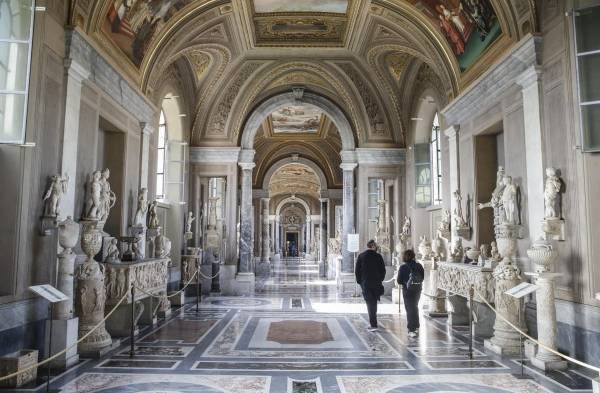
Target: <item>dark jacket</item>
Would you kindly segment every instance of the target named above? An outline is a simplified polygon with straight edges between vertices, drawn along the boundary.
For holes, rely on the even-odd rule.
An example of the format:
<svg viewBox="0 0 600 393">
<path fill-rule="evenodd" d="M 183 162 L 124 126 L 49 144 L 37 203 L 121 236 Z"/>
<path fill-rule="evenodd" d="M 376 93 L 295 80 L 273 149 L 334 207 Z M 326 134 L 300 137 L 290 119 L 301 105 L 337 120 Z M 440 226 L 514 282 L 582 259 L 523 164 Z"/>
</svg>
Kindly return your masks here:
<svg viewBox="0 0 600 393">
<path fill-rule="evenodd" d="M 371 250 L 366 250 L 358 256 L 355 269 L 356 282 L 361 285 L 363 296 L 366 300 L 379 299 L 384 292 L 384 288 L 382 284 L 386 274 L 386 270 L 384 261 L 381 255 L 375 251 Z"/>
<path fill-rule="evenodd" d="M 404 288 L 406 288 L 406 284 L 409 278 L 411 270 L 414 269 L 422 274 L 424 278 L 424 269 L 422 265 L 413 260 L 403 264 L 400 268 L 398 273 L 397 282 Z"/>
</svg>

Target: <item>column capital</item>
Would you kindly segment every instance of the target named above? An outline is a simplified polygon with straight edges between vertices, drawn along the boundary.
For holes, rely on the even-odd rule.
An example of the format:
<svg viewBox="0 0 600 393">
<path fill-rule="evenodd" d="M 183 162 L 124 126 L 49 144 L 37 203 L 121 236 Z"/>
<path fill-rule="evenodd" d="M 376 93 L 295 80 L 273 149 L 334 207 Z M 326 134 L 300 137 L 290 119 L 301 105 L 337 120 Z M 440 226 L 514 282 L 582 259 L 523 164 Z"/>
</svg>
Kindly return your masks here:
<svg viewBox="0 0 600 393">
<path fill-rule="evenodd" d="M 267 203 L 269 203 L 271 198 L 269 197 L 261 197 L 261 201 Z"/>
<path fill-rule="evenodd" d="M 76 81 L 80 83 L 84 80 L 89 78 L 90 74 L 88 70 L 84 68 L 84 66 L 77 62 L 69 58 L 66 58 L 63 63 L 65 70 L 66 74 L 71 78 L 75 79 Z"/>
<path fill-rule="evenodd" d="M 543 71 L 541 67 L 537 65 L 533 65 L 528 68 L 522 73 L 517 77 L 515 82 L 523 88 L 527 88 L 533 84 L 540 81 Z"/>
<path fill-rule="evenodd" d="M 340 168 L 344 171 L 353 171 L 358 165 L 357 163 L 353 162 L 343 162 L 340 164 Z"/>
<path fill-rule="evenodd" d="M 238 162 L 238 164 L 242 170 L 251 170 L 257 165 L 253 162 Z"/>
<path fill-rule="evenodd" d="M 460 129 L 460 125 L 456 124 L 458 125 L 453 125 L 444 130 L 444 134 L 449 138 L 451 139 L 456 137 L 458 134 Z"/>
<path fill-rule="evenodd" d="M 154 128 L 149 126 L 148 126 L 147 122 L 145 122 L 141 121 L 143 122 L 139 122 L 140 129 L 142 134 L 145 135 L 152 135 L 154 131 Z"/>
<path fill-rule="evenodd" d="M 327 203 L 329 202 L 329 198 L 319 198 L 319 202 L 323 203 Z"/>
</svg>

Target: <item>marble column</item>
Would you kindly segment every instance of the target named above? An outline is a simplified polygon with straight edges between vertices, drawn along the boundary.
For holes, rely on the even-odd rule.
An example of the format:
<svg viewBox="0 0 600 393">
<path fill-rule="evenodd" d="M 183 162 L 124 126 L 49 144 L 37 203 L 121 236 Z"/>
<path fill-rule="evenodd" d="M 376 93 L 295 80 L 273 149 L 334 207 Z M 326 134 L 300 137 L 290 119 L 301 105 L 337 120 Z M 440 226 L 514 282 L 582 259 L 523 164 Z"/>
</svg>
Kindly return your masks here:
<svg viewBox="0 0 600 393">
<path fill-rule="evenodd" d="M 139 168 L 140 172 L 139 183 L 139 188 L 148 188 L 149 170 L 150 143 L 150 139 L 152 134 L 152 129 L 144 122 L 140 122 L 139 124 L 141 132 L 140 145 L 140 157 Z"/>
<path fill-rule="evenodd" d="M 202 238 L 204 235 L 202 232 L 202 222 L 204 219 L 203 215 L 207 214 L 207 212 L 202 211 L 202 207 L 201 202 L 202 198 L 201 191 L 201 182 L 199 176 L 193 176 L 192 181 L 192 197 L 193 199 L 191 205 L 195 214 L 196 218 L 193 223 L 193 233 L 194 231 L 193 247 L 202 247 Z"/>
<path fill-rule="evenodd" d="M 460 189 L 460 170 L 459 147 L 459 125 L 453 125 L 444 131 L 444 134 L 448 137 L 449 155 L 449 183 L 450 191 L 453 192 Z M 451 206 L 450 211 L 452 215 L 451 223 L 454 223 L 454 213 L 457 206 L 455 198 L 451 198 Z M 455 238 L 457 236 L 455 231 L 453 230 L 450 244 L 454 244 Z"/>
<path fill-rule="evenodd" d="M 555 262 L 558 257 L 558 253 L 549 242 L 542 240 L 533 243 L 535 244 L 526 252 L 535 265 L 535 273 L 529 274 L 536 278 L 535 282 L 538 287 L 536 292 L 537 320 L 538 341 L 545 346 L 553 350 L 557 350 L 556 339 L 557 341 L 557 326 L 555 300 L 555 277 L 559 275 L 553 272 Z M 557 355 L 540 346 L 535 357 L 531 359 L 532 365 L 544 370 L 563 370 L 567 369 L 567 362 Z"/>
<path fill-rule="evenodd" d="M 75 211 L 75 196 L 76 188 L 74 183 L 77 176 L 77 162 L 80 112 L 82 81 L 89 77 L 89 72 L 83 68 L 83 66 L 72 60 L 66 59 L 64 64 L 66 76 L 66 94 L 64 124 L 62 139 L 61 173 L 68 176 L 73 182 L 68 188 L 61 201 L 61 217 L 58 219 L 63 219 L 69 216 L 74 217 L 78 217 Z"/>
<path fill-rule="evenodd" d="M 311 248 L 312 234 L 311 228 L 312 226 L 312 220 L 310 215 L 306 215 L 306 233 L 305 242 L 306 248 L 305 246 L 306 252 L 306 257 L 312 257 L 310 246 Z"/>
<path fill-rule="evenodd" d="M 339 166 L 343 169 L 343 199 L 342 216 L 341 251 L 342 257 L 340 269 L 337 273 L 338 289 L 341 293 L 354 293 L 356 289 L 354 274 L 354 264 L 353 253 L 348 251 L 347 246 L 348 234 L 355 233 L 355 188 L 354 171 L 358 164 L 356 163 L 343 163 Z"/>
<path fill-rule="evenodd" d="M 530 237 L 532 239 L 537 239 L 543 236 L 541 223 L 544 219 L 544 149 L 542 137 L 543 133 L 542 126 L 542 100 L 541 69 L 537 66 L 532 66 L 523 73 L 516 81 L 522 88 L 524 122 L 525 136 L 526 167 L 527 181 L 527 207 Z"/>
<path fill-rule="evenodd" d="M 252 171 L 256 164 L 252 163 L 239 163 L 241 170 L 241 195 L 240 234 L 240 243 L 239 250 L 240 256 L 239 273 L 248 274 L 253 274 L 254 270 L 253 261 L 253 250 L 254 238 L 253 217 L 252 194 Z"/>
<path fill-rule="evenodd" d="M 277 216 L 274 221 L 275 231 L 274 230 L 275 236 L 275 242 L 274 247 L 276 255 L 277 254 L 281 254 L 280 239 L 280 220 L 279 216 Z"/>
<path fill-rule="evenodd" d="M 320 242 L 319 246 L 320 250 L 319 273 L 321 277 L 326 277 L 327 255 L 328 224 L 328 218 L 327 214 L 328 210 L 328 199 L 324 198 L 320 198 Z"/>
<path fill-rule="evenodd" d="M 270 243 L 269 220 L 269 206 L 270 198 L 261 198 L 262 210 L 262 251 L 261 253 L 262 261 L 269 262 L 270 258 Z"/>
</svg>

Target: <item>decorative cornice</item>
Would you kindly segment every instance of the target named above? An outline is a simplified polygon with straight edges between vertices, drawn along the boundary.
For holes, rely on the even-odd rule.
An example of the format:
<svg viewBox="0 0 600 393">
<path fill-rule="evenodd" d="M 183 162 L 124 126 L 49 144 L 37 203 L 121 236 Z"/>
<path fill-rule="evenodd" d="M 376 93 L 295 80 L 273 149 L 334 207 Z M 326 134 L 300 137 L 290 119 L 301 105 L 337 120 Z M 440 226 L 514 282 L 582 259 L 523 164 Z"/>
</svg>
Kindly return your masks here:
<svg viewBox="0 0 600 393">
<path fill-rule="evenodd" d="M 540 81 L 543 72 L 542 67 L 535 65 L 530 67 L 525 71 L 517 78 L 515 82 L 519 85 L 524 88 L 528 87 L 534 83 Z"/>
<path fill-rule="evenodd" d="M 404 164 L 405 160 L 406 152 L 404 148 L 356 148 L 356 154 L 357 160 L 360 165 L 366 164 L 387 165 L 399 165 Z"/>
<path fill-rule="evenodd" d="M 455 139 L 458 134 L 460 129 L 460 125 L 453 125 L 443 131 L 445 132 L 444 133 L 447 137 L 451 139 Z"/>
<path fill-rule="evenodd" d="M 233 163 L 237 163 L 239 159 L 241 149 L 238 147 L 190 147 L 190 162 L 197 164 L 214 164 Z"/>
</svg>

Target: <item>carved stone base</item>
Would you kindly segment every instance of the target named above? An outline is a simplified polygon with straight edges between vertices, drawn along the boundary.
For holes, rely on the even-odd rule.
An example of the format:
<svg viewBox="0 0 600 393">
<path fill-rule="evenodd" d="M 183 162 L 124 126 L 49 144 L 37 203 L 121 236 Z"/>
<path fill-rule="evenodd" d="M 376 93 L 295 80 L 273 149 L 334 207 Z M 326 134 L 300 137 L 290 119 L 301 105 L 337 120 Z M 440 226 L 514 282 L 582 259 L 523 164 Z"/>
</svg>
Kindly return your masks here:
<svg viewBox="0 0 600 393">
<path fill-rule="evenodd" d="M 479 337 L 488 338 L 492 337 L 494 333 L 495 313 L 491 310 L 484 304 L 477 302 L 473 302 L 473 311 L 475 315 L 474 328 L 474 334 Z"/>
<path fill-rule="evenodd" d="M 78 338 L 78 318 L 70 318 L 72 319 L 47 321 L 47 325 L 52 324 L 52 346 L 51 350 L 52 354 L 55 354 L 74 344 Z M 76 345 L 68 351 L 51 362 L 51 368 L 57 370 L 64 370 L 76 364 L 79 360 L 79 356 Z M 51 329 L 47 328 L 46 331 L 46 342 L 47 340 Z"/>
<path fill-rule="evenodd" d="M 556 370 L 565 370 L 569 367 L 566 361 L 560 359 L 546 360 L 539 359 L 535 357 L 531 359 L 531 364 L 536 367 L 540 369 L 545 371 Z"/>
<path fill-rule="evenodd" d="M 254 294 L 255 290 L 255 277 L 254 273 L 238 273 L 236 276 L 234 290 L 234 295 L 238 296 L 241 295 L 250 295 Z"/>
<path fill-rule="evenodd" d="M 501 356 L 508 355 L 516 355 L 520 353 L 520 343 L 517 335 L 516 339 L 512 332 L 502 332 L 497 329 L 495 329 L 493 338 L 484 340 L 484 347 Z"/>
<path fill-rule="evenodd" d="M 121 305 L 111 316 L 106 322 L 106 328 L 112 336 L 121 337 L 129 337 L 131 329 L 131 304 L 124 305 Z M 144 307 L 143 303 L 141 301 L 137 301 L 135 306 L 136 312 L 134 321 L 135 327 L 134 334 L 138 335 L 138 329 L 137 324 L 142 314 Z"/>
<path fill-rule="evenodd" d="M 88 358 L 97 359 L 102 357 L 119 347 L 121 343 L 120 339 L 117 338 L 112 340 L 112 343 L 108 346 L 96 349 L 82 349 L 78 348 L 80 355 L 80 357 L 84 358 Z"/>
<path fill-rule="evenodd" d="M 565 241 L 565 221 L 558 219 L 547 219 L 542 222 L 542 230 L 547 234 L 549 239 L 560 241 Z"/>
<path fill-rule="evenodd" d="M 467 303 L 467 299 L 461 296 L 457 295 L 451 295 L 447 297 L 449 306 L 448 313 L 448 324 L 451 326 L 468 326 L 469 322 L 469 309 Z"/>
<path fill-rule="evenodd" d="M 175 306 L 181 306 L 185 305 L 185 294 L 184 292 L 180 292 L 177 296 L 170 297 L 170 299 L 172 305 Z M 169 296 L 173 295 L 171 294 L 169 294 Z"/>
<path fill-rule="evenodd" d="M 337 277 L 337 283 L 338 293 L 342 294 L 351 295 L 356 294 L 360 296 L 361 294 L 361 290 L 359 286 L 356 282 L 355 273 L 344 273 L 340 272 Z"/>
</svg>

